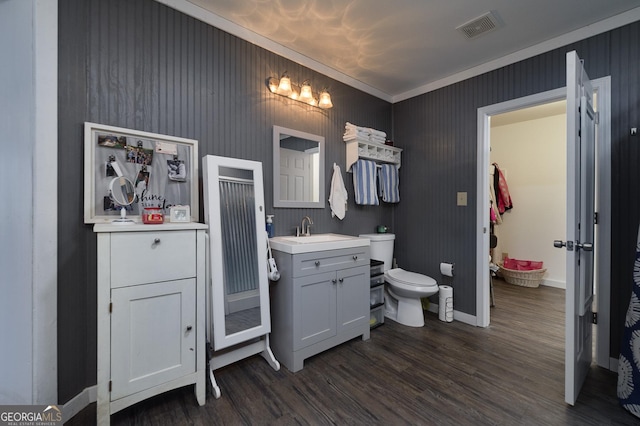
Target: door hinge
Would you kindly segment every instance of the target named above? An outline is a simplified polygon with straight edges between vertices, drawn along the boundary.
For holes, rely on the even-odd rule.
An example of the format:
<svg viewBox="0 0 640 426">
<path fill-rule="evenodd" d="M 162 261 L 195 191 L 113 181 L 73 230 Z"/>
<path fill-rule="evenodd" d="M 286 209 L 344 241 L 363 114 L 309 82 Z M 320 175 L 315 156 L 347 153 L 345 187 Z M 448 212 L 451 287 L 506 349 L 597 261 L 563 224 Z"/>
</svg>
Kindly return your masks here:
<svg viewBox="0 0 640 426">
<path fill-rule="evenodd" d="M 108 391 L 111 392 L 112 390 L 112 382 L 110 379 L 108 387 Z"/>
<path fill-rule="evenodd" d="M 594 224 L 598 224 L 598 212 L 594 212 Z"/>
<path fill-rule="evenodd" d="M 598 324 L 597 318 L 598 320 L 597 313 L 598 312 L 592 312 L 592 324 Z"/>
<path fill-rule="evenodd" d="M 109 313 L 112 313 L 112 305 L 113 305 L 111 301 L 109 304 Z"/>
</svg>

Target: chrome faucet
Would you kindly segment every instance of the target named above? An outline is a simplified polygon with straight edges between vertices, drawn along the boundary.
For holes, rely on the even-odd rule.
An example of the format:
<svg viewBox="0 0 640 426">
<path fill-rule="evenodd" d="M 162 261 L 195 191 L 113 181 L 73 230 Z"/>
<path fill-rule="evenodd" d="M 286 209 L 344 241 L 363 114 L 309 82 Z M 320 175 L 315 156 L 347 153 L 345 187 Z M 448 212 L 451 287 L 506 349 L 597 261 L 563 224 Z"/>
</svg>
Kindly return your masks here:
<svg viewBox="0 0 640 426">
<path fill-rule="evenodd" d="M 301 230 L 300 231 L 303 236 L 310 236 L 310 227 L 313 223 L 312 219 L 308 216 L 305 216 L 302 220 L 301 226 Z M 307 227 L 305 232 L 305 221 L 306 221 L 308 222 Z"/>
</svg>

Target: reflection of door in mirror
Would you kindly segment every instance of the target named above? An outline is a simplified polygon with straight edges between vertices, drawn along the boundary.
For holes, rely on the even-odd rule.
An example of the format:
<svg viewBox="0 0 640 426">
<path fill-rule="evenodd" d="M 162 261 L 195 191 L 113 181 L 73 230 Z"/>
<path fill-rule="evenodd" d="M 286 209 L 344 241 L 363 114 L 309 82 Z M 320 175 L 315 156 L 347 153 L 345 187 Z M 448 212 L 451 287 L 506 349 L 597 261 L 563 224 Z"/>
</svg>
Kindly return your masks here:
<svg viewBox="0 0 640 426">
<path fill-rule="evenodd" d="M 266 242 L 262 166 L 259 162 L 207 155 L 203 160 L 205 219 L 209 226 L 211 282 L 210 309 L 210 319 L 212 323 L 214 350 L 226 348 L 266 334 L 270 332 L 267 268 L 266 261 Z"/>
<path fill-rule="evenodd" d="M 324 208 L 324 138 L 319 136 L 277 126 L 274 126 L 273 157 L 273 168 L 274 178 L 273 182 L 274 200 L 274 207 L 313 208 Z"/>
<path fill-rule="evenodd" d="M 314 188 L 317 178 L 318 148 L 303 151 L 281 147 L 280 152 L 280 200 L 293 201 L 318 202 L 318 191 Z"/>
</svg>

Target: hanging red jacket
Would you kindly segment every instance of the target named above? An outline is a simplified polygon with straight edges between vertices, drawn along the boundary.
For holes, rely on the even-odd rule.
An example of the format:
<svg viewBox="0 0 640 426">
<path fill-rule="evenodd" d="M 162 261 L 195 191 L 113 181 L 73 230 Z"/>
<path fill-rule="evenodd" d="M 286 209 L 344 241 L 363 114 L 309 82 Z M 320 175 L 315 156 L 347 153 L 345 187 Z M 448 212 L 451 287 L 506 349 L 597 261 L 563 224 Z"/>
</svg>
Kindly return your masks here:
<svg viewBox="0 0 640 426">
<path fill-rule="evenodd" d="M 497 177 L 494 181 L 495 188 L 495 192 L 498 199 L 498 211 L 502 214 L 506 211 L 511 209 L 513 206 L 508 187 L 506 180 L 503 173 L 499 168 L 497 163 L 493 163 L 497 172 Z M 495 181 L 497 180 L 497 184 Z"/>
</svg>

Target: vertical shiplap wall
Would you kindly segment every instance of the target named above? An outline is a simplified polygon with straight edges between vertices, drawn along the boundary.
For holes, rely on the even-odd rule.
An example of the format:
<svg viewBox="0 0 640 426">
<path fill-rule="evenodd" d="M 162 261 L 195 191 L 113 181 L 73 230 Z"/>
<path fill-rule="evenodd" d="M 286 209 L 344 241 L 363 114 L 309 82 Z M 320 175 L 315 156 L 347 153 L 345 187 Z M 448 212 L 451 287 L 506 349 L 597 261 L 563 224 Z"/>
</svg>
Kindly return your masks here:
<svg viewBox="0 0 640 426">
<path fill-rule="evenodd" d="M 475 279 L 476 171 L 477 153 L 476 116 L 477 108 L 565 86 L 565 53 L 574 49 L 585 62 L 585 68 L 592 79 L 610 75 L 612 80 L 612 121 L 611 125 L 612 165 L 611 211 L 612 219 L 611 253 L 601 253 L 611 257 L 611 330 L 610 355 L 617 358 L 624 319 L 631 292 L 636 237 L 640 218 L 640 140 L 629 135 L 629 128 L 640 125 L 640 22 L 626 26 L 429 93 L 393 105 L 394 140 L 404 148 L 402 190 L 403 200 L 393 212 L 397 238 L 396 255 L 400 264 L 411 270 L 439 277 L 439 261 L 455 262 L 457 274 L 453 281 L 455 310 L 475 315 L 476 284 Z M 456 194 L 459 190 L 468 192 L 468 207 L 456 207 Z M 518 200 L 514 200 L 514 208 L 518 208 Z"/>
<path fill-rule="evenodd" d="M 267 212 L 275 214 L 276 235 L 290 234 L 305 214 L 313 218 L 312 232 L 335 232 L 355 235 L 373 231 L 377 224 L 391 225 L 393 206 L 364 207 L 353 204 L 353 188 L 344 169 L 345 151 L 342 135 L 346 121 L 391 132 L 391 105 L 271 53 L 151 0 L 59 0 L 59 211 L 58 317 L 59 402 L 63 403 L 96 382 L 96 257 L 95 238 L 91 226 L 83 224 L 83 123 L 87 121 L 189 138 L 198 139 L 201 156 L 211 154 L 262 161 Z M 274 124 L 324 136 L 326 141 L 325 191 L 328 197 L 333 162 L 341 165 L 349 196 L 348 212 L 344 221 L 331 218 L 328 202 L 325 209 L 273 209 L 272 204 L 272 129 Z M 266 88 L 267 77 L 278 76 L 285 71 L 294 79 L 309 79 L 315 88 L 328 87 L 335 107 L 325 112 L 272 94 Z"/>
</svg>

